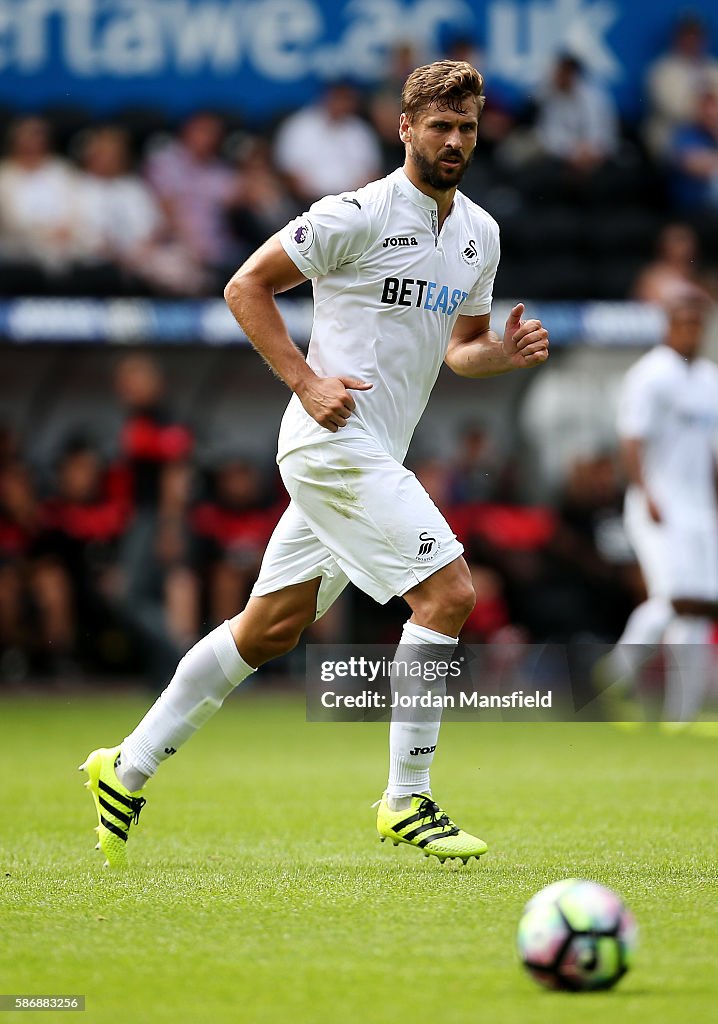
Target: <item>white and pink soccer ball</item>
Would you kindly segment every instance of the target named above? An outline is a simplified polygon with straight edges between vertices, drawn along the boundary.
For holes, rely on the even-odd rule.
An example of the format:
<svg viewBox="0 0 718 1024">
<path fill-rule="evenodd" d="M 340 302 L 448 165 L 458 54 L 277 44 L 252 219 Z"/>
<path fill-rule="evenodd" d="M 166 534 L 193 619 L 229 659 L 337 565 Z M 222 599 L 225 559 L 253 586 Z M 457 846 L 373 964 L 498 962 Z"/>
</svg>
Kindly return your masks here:
<svg viewBox="0 0 718 1024">
<path fill-rule="evenodd" d="M 612 988 L 631 966 L 637 935 L 635 919 L 616 892 L 591 881 L 569 879 L 549 885 L 534 896 L 525 906 L 519 925 L 517 938 L 519 955 L 523 964 L 536 981 L 547 988 L 582 991 Z"/>
</svg>

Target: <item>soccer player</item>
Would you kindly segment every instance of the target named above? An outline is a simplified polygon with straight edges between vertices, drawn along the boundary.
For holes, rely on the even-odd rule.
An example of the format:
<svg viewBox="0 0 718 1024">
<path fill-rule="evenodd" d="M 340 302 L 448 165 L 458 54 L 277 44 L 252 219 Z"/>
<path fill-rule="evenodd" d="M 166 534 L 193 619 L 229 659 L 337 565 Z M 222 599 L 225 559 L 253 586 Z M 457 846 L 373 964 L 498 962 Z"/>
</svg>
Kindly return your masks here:
<svg viewBox="0 0 718 1024">
<path fill-rule="evenodd" d="M 211 632 L 186 654 L 166 690 L 123 744 L 91 752 L 84 765 L 99 816 L 98 845 L 111 866 L 125 863 L 128 831 L 145 802 L 140 790 L 161 764 L 218 710 L 229 693 L 263 663 L 294 648 L 307 625 L 326 612 L 350 580 L 380 603 L 403 595 L 412 613 L 404 628 L 397 657 L 449 658 L 476 599 L 462 549 L 437 507 L 402 462 L 443 361 L 461 377 L 486 377 L 543 363 L 548 355 L 548 333 L 537 319 L 522 320 L 523 303 L 513 307 L 501 338 L 489 328 L 492 287 L 499 257 L 498 227 L 490 216 L 456 190 L 474 151 L 484 98 L 482 75 L 467 62 L 440 61 L 413 71 L 405 84 L 399 134 L 407 152 L 404 167 L 352 193 L 325 197 L 258 249 L 231 279 L 224 292 L 229 307 L 259 353 L 293 392 L 281 425 L 277 463 L 292 501 L 268 544 L 258 579 L 244 611 Z M 407 843 L 439 858 L 481 856 L 487 844 L 456 826 L 432 799 L 428 774 L 440 729 L 435 710 L 428 719 L 391 722 L 389 780 L 376 817 L 380 837 Z M 274 298 L 308 278 L 313 280 L 315 315 L 307 360 L 291 341 Z M 413 680 L 420 694 L 423 680 Z"/>
<path fill-rule="evenodd" d="M 718 504 L 716 490 L 715 444 L 718 437 L 718 366 L 699 355 L 710 303 L 698 292 L 686 292 L 669 304 L 666 340 L 643 356 L 627 373 L 620 398 L 618 427 L 629 484 L 625 504 L 625 527 L 643 572 L 648 598 L 630 615 L 626 627 L 601 674 L 614 680 L 631 681 L 644 662 L 662 641 L 669 647 L 663 717 L 667 723 L 687 723 L 696 718 L 709 684 L 712 622 L 718 617 Z"/>
</svg>

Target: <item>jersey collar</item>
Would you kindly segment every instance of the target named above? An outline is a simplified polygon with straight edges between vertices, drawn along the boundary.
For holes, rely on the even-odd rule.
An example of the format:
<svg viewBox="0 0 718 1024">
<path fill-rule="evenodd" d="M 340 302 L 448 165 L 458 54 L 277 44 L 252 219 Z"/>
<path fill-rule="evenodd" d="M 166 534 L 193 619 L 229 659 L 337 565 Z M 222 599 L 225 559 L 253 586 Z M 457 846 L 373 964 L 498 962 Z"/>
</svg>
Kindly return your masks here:
<svg viewBox="0 0 718 1024">
<path fill-rule="evenodd" d="M 435 200 L 421 191 L 410 181 L 402 167 L 399 167 L 391 176 L 399 189 L 407 198 L 415 204 L 425 209 L 436 212 L 438 208 Z"/>
<path fill-rule="evenodd" d="M 693 360 L 689 360 L 682 356 L 671 346 L 667 344 L 663 345 L 664 350 L 670 353 L 670 357 L 675 362 L 685 368 L 689 368 L 695 365 L 701 356 L 697 355 Z"/>
</svg>

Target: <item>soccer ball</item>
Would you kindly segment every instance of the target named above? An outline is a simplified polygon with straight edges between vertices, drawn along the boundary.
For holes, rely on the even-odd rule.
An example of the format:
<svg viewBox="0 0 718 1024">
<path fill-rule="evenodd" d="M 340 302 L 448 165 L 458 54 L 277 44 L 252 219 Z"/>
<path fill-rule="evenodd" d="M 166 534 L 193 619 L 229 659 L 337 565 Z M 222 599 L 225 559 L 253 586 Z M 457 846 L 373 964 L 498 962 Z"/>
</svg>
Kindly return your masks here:
<svg viewBox="0 0 718 1024">
<path fill-rule="evenodd" d="M 537 982 L 547 988 L 580 991 L 607 989 L 616 984 L 630 966 L 637 936 L 635 920 L 617 893 L 591 881 L 570 879 L 550 884 L 534 896 L 525 907 L 518 928 L 518 950 L 522 963 Z"/>
</svg>

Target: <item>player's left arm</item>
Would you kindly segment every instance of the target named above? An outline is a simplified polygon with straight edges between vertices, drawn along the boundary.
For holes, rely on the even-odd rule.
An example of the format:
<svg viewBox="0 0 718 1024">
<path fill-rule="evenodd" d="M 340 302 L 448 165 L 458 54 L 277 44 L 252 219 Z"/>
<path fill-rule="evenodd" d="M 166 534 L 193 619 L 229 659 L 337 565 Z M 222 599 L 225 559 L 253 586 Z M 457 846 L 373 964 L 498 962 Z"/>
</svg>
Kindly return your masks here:
<svg viewBox="0 0 718 1024">
<path fill-rule="evenodd" d="M 548 332 L 539 319 L 522 320 L 525 308 L 523 303 L 518 303 L 512 310 L 506 323 L 503 338 L 491 329 L 489 313 L 476 316 L 459 316 L 453 329 L 445 359 L 446 364 L 457 375 L 474 378 L 490 377 L 517 369 L 533 368 L 545 362 L 549 353 L 549 343 Z"/>
</svg>

